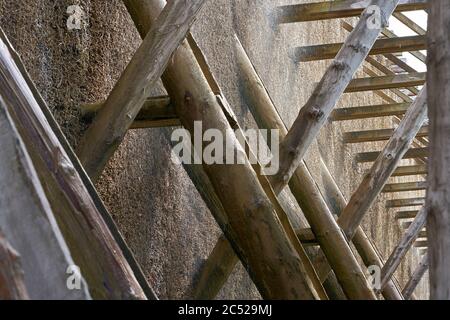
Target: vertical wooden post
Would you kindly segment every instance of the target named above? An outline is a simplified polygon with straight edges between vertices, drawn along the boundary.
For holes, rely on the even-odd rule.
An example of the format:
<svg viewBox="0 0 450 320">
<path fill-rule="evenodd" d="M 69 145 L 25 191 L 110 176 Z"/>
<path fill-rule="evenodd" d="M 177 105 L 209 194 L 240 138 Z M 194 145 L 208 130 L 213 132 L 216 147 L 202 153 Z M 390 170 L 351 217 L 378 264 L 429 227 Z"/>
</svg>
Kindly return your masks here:
<svg viewBox="0 0 450 320">
<path fill-rule="evenodd" d="M 431 0 L 429 4 L 428 33 L 428 79 L 429 91 L 428 95 L 430 132 L 430 148 L 427 203 L 428 212 L 427 229 L 429 238 L 430 274 L 430 283 L 431 299 L 450 300 L 450 166 L 449 162 L 450 156 L 450 40 L 448 31 L 450 26 L 450 0 Z"/>
</svg>

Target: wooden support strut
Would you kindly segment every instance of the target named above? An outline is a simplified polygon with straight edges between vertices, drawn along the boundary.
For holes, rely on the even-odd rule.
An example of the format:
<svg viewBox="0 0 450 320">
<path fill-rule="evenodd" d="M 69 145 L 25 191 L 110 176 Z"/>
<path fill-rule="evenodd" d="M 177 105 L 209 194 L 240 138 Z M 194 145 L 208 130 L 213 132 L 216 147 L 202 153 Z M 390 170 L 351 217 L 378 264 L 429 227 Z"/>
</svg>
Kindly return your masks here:
<svg viewBox="0 0 450 320">
<path fill-rule="evenodd" d="M 424 88 L 407 113 L 401 123 L 388 143 L 376 159 L 370 171 L 365 177 L 357 189 L 353 194 L 350 200 L 339 219 L 342 227 L 348 239 L 352 239 L 355 231 L 370 207 L 381 191 L 389 178 L 407 151 L 414 138 L 426 119 L 427 110 L 426 101 L 426 97 L 427 93 L 426 88 Z"/>
<path fill-rule="evenodd" d="M 323 2 L 307 3 L 281 6 L 277 8 L 276 13 L 279 23 L 290 23 L 310 21 L 331 19 L 340 18 L 359 16 L 368 5 L 369 3 L 366 1 L 342 0 L 344 1 L 335 1 Z M 427 0 L 401 0 L 396 8 L 396 12 L 420 10 L 426 9 L 427 4 Z"/>
<path fill-rule="evenodd" d="M 389 140 L 394 133 L 396 129 L 378 129 L 374 130 L 360 131 L 348 132 L 344 132 L 343 137 L 344 143 L 362 143 L 367 142 L 382 141 Z M 424 137 L 428 136 L 428 126 L 424 126 L 417 133 L 416 137 Z"/>
<path fill-rule="evenodd" d="M 406 300 L 410 299 L 417 286 L 420 282 L 426 272 L 429 268 L 429 254 L 425 254 L 422 259 L 421 261 L 408 282 L 405 286 L 402 292 Z"/>
<path fill-rule="evenodd" d="M 406 199 L 398 199 L 390 200 L 386 201 L 386 208 L 395 208 L 404 207 L 419 206 L 423 206 L 425 203 L 425 198 L 408 198 Z"/>
<path fill-rule="evenodd" d="M 419 235 L 419 234 L 424 227 L 426 223 L 427 213 L 424 207 L 419 213 L 401 239 L 398 245 L 394 249 L 383 267 L 381 272 L 381 276 L 380 287 L 383 288 L 394 274 L 401 262 L 412 245 Z"/>
<path fill-rule="evenodd" d="M 202 121 L 204 131 L 212 128 L 220 130 L 228 137 L 231 147 L 240 154 L 244 154 L 242 165 L 202 165 L 216 191 L 225 188 L 234 192 L 216 192 L 227 214 L 230 225 L 236 237 L 234 239 L 227 230 L 223 230 L 264 298 L 269 299 L 312 299 L 324 296 L 317 291 L 324 289 L 316 285 L 313 275 L 307 271 L 308 261 L 305 253 L 290 240 L 281 225 L 274 206 L 270 201 L 245 155 L 230 126 L 216 97 L 202 71 L 188 43 L 185 40 L 175 53 L 162 77 L 164 85 L 175 104 L 181 123 L 192 133 L 195 121 Z M 145 34 L 147 30 L 143 26 L 142 21 L 146 21 L 146 27 L 150 26 L 156 19 L 155 15 L 163 9 L 165 1 L 155 0 L 148 1 L 124 0 L 125 3 L 141 34 Z M 226 186 L 233 185 L 232 190 Z"/>
<path fill-rule="evenodd" d="M 450 156 L 450 42 L 448 35 L 448 27 L 450 23 L 450 1 L 435 0 L 430 2 L 428 24 L 428 43 L 429 47 L 427 64 L 429 72 L 427 80 L 430 87 L 428 96 L 429 102 L 430 141 L 429 170 L 428 178 L 429 184 L 427 195 L 427 203 L 428 213 L 427 230 L 429 234 L 429 256 L 430 266 L 429 270 L 430 280 L 430 298 L 434 300 L 450 300 L 450 294 L 450 166 L 448 160 Z"/>
<path fill-rule="evenodd" d="M 48 108 L 29 77 L 17 53 L 13 50 L 4 33 L 0 32 L 1 40 L 0 44 L 1 92 L 8 110 L 22 138 L 42 183 L 47 198 L 54 211 L 57 223 L 66 242 L 75 263 L 66 264 L 61 270 L 64 288 L 67 292 L 66 281 L 67 277 L 66 270 L 68 265 L 77 265 L 82 271 L 82 275 L 88 284 L 91 297 L 98 299 L 155 299 L 156 297 L 151 289 L 111 218 L 86 175 Z M 47 284 L 37 289 L 40 294 L 44 294 L 43 288 L 52 288 L 47 298 L 55 294 L 59 297 L 67 296 L 56 291 L 57 286 L 51 286 Z M 72 290 L 71 294 L 82 294 L 83 290 Z M 24 254 L 22 248 L 12 243 L 18 251 Z M 33 223 L 34 219 L 24 219 L 18 225 L 28 221 Z M 52 240 L 53 246 L 62 241 Z M 37 263 L 29 266 L 38 270 Z M 38 230 L 34 223 L 30 230 Z M 34 296 L 29 288 L 29 296 Z M 23 261 L 25 269 L 25 255 Z"/>
<path fill-rule="evenodd" d="M 335 59 L 325 73 L 322 79 L 313 92 L 305 106 L 301 109 L 299 114 L 292 127 L 289 131 L 285 139 L 281 142 L 280 149 L 280 169 L 277 175 L 271 177 L 271 182 L 275 189 L 286 186 L 305 154 L 311 144 L 315 139 L 322 127 L 326 122 L 337 102 L 348 86 L 355 73 L 367 56 L 382 29 L 376 29 L 369 27 L 368 21 L 372 16 L 369 10 L 365 10 L 353 32 L 351 32 Z M 371 5 L 376 5 L 380 8 L 381 28 L 385 27 L 392 13 L 396 7 L 399 1 L 374 0 Z"/>
<path fill-rule="evenodd" d="M 389 53 L 393 53 L 410 51 L 425 50 L 426 48 L 426 36 L 416 36 L 398 37 L 394 38 L 382 39 L 377 40 L 369 52 L 369 55 L 375 55 Z M 344 43 L 335 43 L 331 44 L 327 44 L 299 47 L 294 50 L 294 60 L 297 62 L 306 62 L 330 59 L 334 59 L 337 54 L 342 47 Z"/>
<path fill-rule="evenodd" d="M 346 93 L 360 92 L 365 91 L 370 91 L 388 89 L 399 88 L 403 88 L 424 85 L 426 80 L 426 73 L 410 73 L 404 74 L 370 77 L 353 79 L 345 90 Z"/>
<path fill-rule="evenodd" d="M 401 166 L 397 167 L 397 168 L 392 175 L 392 177 L 410 176 L 419 175 L 424 175 L 428 173 L 427 165 L 412 165 L 410 166 Z"/>
<path fill-rule="evenodd" d="M 423 157 L 428 157 L 429 151 L 428 147 L 425 147 L 421 148 L 412 148 L 410 149 L 404 154 L 402 159 L 413 159 Z M 377 152 L 368 152 L 360 153 L 355 156 L 355 161 L 360 163 L 373 162 L 380 156 L 380 152 L 376 151 Z"/>
<path fill-rule="evenodd" d="M 396 103 L 392 104 L 388 104 L 367 106 L 354 107 L 346 108 L 342 108 L 334 110 L 331 115 L 331 120 L 333 121 L 356 120 L 361 119 L 381 117 L 392 116 L 400 116 L 405 114 L 411 104 L 409 103 Z"/>
<path fill-rule="evenodd" d="M 427 189 L 427 185 L 426 181 L 419 181 L 417 182 L 396 183 L 394 183 L 385 185 L 382 191 L 382 193 L 390 193 L 401 192 L 418 191 L 425 190 Z"/>
<path fill-rule="evenodd" d="M 80 142 L 77 153 L 85 169 L 94 181 L 98 178 L 107 162 L 119 146 L 128 130 L 133 123 L 147 97 L 147 93 L 161 76 L 173 53 L 185 38 L 199 11 L 206 0 L 193 0 L 191 1 L 171 1 L 164 9 L 153 27 L 149 32 L 138 49 L 118 81 L 98 114 Z"/>
</svg>

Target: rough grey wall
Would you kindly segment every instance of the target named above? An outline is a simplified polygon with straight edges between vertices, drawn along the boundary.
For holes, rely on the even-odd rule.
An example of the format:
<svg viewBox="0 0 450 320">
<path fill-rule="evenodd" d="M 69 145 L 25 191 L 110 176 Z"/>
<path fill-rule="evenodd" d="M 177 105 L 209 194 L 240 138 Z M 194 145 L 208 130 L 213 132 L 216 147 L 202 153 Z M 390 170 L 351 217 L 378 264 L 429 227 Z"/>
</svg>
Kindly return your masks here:
<svg viewBox="0 0 450 320">
<path fill-rule="evenodd" d="M 220 232 L 210 214 L 183 169 L 170 163 L 169 129 L 131 130 L 122 145 L 109 164 L 98 184 L 99 191 L 150 281 L 162 299 L 189 298 L 202 264 L 212 249 Z M 0 0 L 0 22 L 10 39 L 21 55 L 28 69 L 65 133 L 74 147 L 86 126 L 81 117 L 78 108 L 80 104 L 104 100 L 141 41 L 126 11 L 120 0 L 30 0 L 26 1 Z M 293 47 L 303 45 L 343 41 L 346 34 L 337 21 L 315 22 L 283 26 L 274 25 L 270 15 L 274 6 L 304 1 L 284 0 L 209 0 L 193 30 L 226 96 L 245 129 L 253 125 L 239 82 L 232 47 L 232 34 L 237 33 L 287 124 L 291 124 L 312 90 L 315 82 L 319 81 L 329 61 L 296 65 L 289 57 Z M 372 127 L 392 126 L 391 119 L 382 119 L 372 123 L 353 122 L 327 125 L 308 156 L 312 158 L 322 155 L 345 195 L 349 197 L 360 181 L 364 170 L 353 161 L 353 155 L 362 150 L 360 146 L 345 146 L 342 142 L 342 132 Z M 398 241 L 400 230 L 391 213 L 387 213 L 381 200 L 375 206 L 363 225 L 376 242 L 385 258 Z M 220 298 L 259 298 L 258 293 L 240 265 L 220 293 Z M 66 26 L 68 5 L 80 4 L 87 14 L 87 22 L 82 30 L 69 31 Z M 340 104 L 347 106 L 365 105 L 377 98 L 366 94 L 345 95 Z M 402 286 L 412 271 L 410 265 L 418 258 L 410 255 L 398 274 Z M 152 94 L 160 94 L 164 92 L 160 83 Z M 375 151 L 382 146 L 373 145 Z M 427 291 L 423 285 L 422 295 Z"/>
</svg>

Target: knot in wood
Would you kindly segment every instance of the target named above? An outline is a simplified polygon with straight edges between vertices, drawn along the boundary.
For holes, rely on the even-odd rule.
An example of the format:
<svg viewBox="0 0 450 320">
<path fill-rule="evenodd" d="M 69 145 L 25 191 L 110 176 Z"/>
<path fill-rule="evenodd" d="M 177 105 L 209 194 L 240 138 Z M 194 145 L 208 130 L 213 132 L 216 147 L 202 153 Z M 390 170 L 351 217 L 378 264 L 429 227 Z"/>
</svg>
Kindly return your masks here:
<svg viewBox="0 0 450 320">
<path fill-rule="evenodd" d="M 311 118 L 316 121 L 322 119 L 324 116 L 324 112 L 316 106 L 314 106 L 309 113 Z"/>
</svg>

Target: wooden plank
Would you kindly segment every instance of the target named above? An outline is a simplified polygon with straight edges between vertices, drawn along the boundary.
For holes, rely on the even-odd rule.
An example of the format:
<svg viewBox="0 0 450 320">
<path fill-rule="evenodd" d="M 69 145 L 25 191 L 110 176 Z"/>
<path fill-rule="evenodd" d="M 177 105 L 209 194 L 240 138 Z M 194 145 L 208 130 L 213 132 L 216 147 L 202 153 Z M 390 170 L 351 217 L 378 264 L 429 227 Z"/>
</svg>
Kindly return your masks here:
<svg viewBox="0 0 450 320">
<path fill-rule="evenodd" d="M 290 179 L 299 165 L 312 142 L 314 141 L 320 130 L 326 122 L 337 102 L 351 82 L 352 78 L 367 56 L 381 31 L 370 27 L 368 21 L 372 16 L 370 12 L 365 11 L 354 30 L 348 37 L 344 45 L 331 64 L 326 71 L 320 82 L 316 87 L 306 104 L 302 107 L 298 116 L 286 137 L 280 144 L 280 169 L 278 174 L 270 177 L 272 185 L 275 189 L 282 188 L 287 185 Z M 396 7 L 399 1 L 374 0 L 371 5 L 377 5 L 380 9 L 380 15 L 381 19 L 384 23 L 381 28 L 385 27 L 389 18 Z"/>
<path fill-rule="evenodd" d="M 363 1 L 346 0 L 342 1 L 334 1 L 324 2 L 306 3 L 282 6 L 278 7 L 275 13 L 278 23 L 290 23 L 310 21 L 331 19 L 340 18 L 359 16 L 368 5 L 369 1 Z M 396 8 L 396 12 L 420 10 L 426 10 L 427 0 L 401 0 Z"/>
<path fill-rule="evenodd" d="M 382 193 L 407 192 L 410 191 L 417 191 L 426 190 L 427 188 L 427 183 L 424 181 L 419 181 L 417 182 L 397 183 L 390 184 L 386 184 L 382 191 Z"/>
<path fill-rule="evenodd" d="M 448 27 L 450 23 L 450 1 L 440 0 L 430 1 L 428 26 L 429 46 L 428 68 L 430 72 L 427 79 L 430 83 L 429 102 L 430 143 L 429 172 L 428 176 L 429 186 L 427 194 L 428 221 L 426 226 L 429 232 L 430 284 L 430 298 L 438 300 L 450 300 L 450 171 L 449 160 L 450 155 L 450 39 L 448 35 Z"/>
<path fill-rule="evenodd" d="M 406 219 L 412 219 L 416 218 L 416 217 L 419 212 L 419 210 L 413 210 L 409 211 L 398 211 L 395 216 L 397 220 Z"/>
<path fill-rule="evenodd" d="M 69 266 L 74 265 L 71 254 L 56 222 L 54 216 L 23 141 L 6 106 L 5 98 L 9 93 L 5 88 L 12 79 L 4 72 L 6 60 L 6 46 L 0 41 L 0 91 L 2 95 L 0 100 L 0 163 L 0 226 L 11 245 L 23 255 L 21 261 L 22 266 L 19 270 L 17 255 L 9 246 L 0 233 L 0 296 L 11 297 L 26 297 L 24 285 L 31 299 L 91 299 L 84 279 L 80 277 L 80 290 L 69 290 L 66 284 L 67 276 L 66 271 Z M 22 267 L 25 275 L 23 284 L 21 272 Z"/>
<path fill-rule="evenodd" d="M 426 55 L 425 55 L 420 51 L 410 51 L 408 52 L 422 62 L 426 63 Z M 382 33 L 383 35 L 389 38 L 394 39 L 398 39 L 401 37 L 399 37 L 392 31 L 386 28 L 382 31 Z"/>
<path fill-rule="evenodd" d="M 397 88 L 401 88 L 424 85 L 426 80 L 426 73 L 409 73 L 407 74 L 400 74 L 393 76 L 383 76 L 360 78 L 355 79 L 351 81 L 345 91 L 347 93 L 378 90 Z"/>
<path fill-rule="evenodd" d="M 360 224 L 366 213 L 380 193 L 390 176 L 406 153 L 418 131 L 422 126 L 426 118 L 427 111 L 426 98 L 427 92 L 425 87 L 414 102 L 406 114 L 401 123 L 383 150 L 379 155 L 373 165 L 371 170 L 365 177 L 351 197 L 340 218 L 340 225 L 345 232 L 348 238 L 351 240 L 356 229 Z"/>
<path fill-rule="evenodd" d="M 29 298 L 27 290 L 24 281 L 24 276 L 19 254 L 15 251 L 7 241 L 0 229 L 0 300 L 28 300 Z"/>
<path fill-rule="evenodd" d="M 423 206 L 425 203 L 425 198 L 408 198 L 406 199 L 398 199 L 390 200 L 386 201 L 386 208 L 397 208 L 401 207 L 418 206 Z"/>
<path fill-rule="evenodd" d="M 383 288 L 395 272 L 408 251 L 416 240 L 419 234 L 426 224 L 427 214 L 426 210 L 423 207 L 415 218 L 413 222 L 405 233 L 401 239 L 399 243 L 394 249 L 383 267 L 381 273 L 381 278 L 380 287 Z"/>
<path fill-rule="evenodd" d="M 231 227 L 238 239 L 230 237 L 228 230 L 223 230 L 263 297 L 267 299 L 314 299 L 323 296 L 316 291 L 324 288 L 317 287 L 313 275 L 308 273 L 308 263 L 306 253 L 300 251 L 281 225 L 275 203 L 271 203 L 250 164 L 246 158 L 243 165 L 211 165 L 203 164 L 204 169 L 227 213 Z M 162 77 L 164 85 L 175 105 L 181 122 L 186 129 L 193 132 L 195 121 L 203 121 L 203 130 L 216 129 L 223 133 L 232 131 L 224 112 L 202 71 L 188 43 L 185 40 L 175 53 Z M 159 0 L 142 1 L 124 0 L 133 18 L 137 23 L 148 18 L 148 25 L 155 23 L 155 15 L 163 9 L 165 1 Z M 234 135 L 225 134 L 230 138 L 230 147 L 242 153 L 244 152 Z M 219 192 L 228 186 L 233 185 L 232 192 Z M 146 30 L 141 30 L 140 34 L 145 34 Z"/>
<path fill-rule="evenodd" d="M 423 157 L 428 157 L 428 147 L 423 147 L 425 148 L 412 148 L 407 151 L 404 155 L 402 159 L 411 159 Z M 360 163 L 371 162 L 375 161 L 379 156 L 381 152 L 366 152 L 364 153 L 360 153 L 356 155 L 355 160 Z"/>
<path fill-rule="evenodd" d="M 20 59 L 6 39 L 5 35 L 1 32 L 1 46 L 0 65 L 2 78 L 9 81 L 0 81 L 2 94 L 9 112 L 26 146 L 38 174 L 59 226 L 75 262 L 80 268 L 93 298 L 104 299 L 136 299 L 155 298 L 154 294 L 114 223 L 77 159 L 45 103 L 27 74 Z M 21 252 L 19 247 L 12 243 Z"/>
<path fill-rule="evenodd" d="M 421 261 L 408 282 L 405 286 L 402 292 L 405 298 L 405 299 L 409 300 L 411 297 L 417 286 L 420 282 L 426 272 L 429 268 L 429 258 L 428 254 L 425 254 L 422 259 Z"/>
<path fill-rule="evenodd" d="M 413 246 L 417 248 L 428 248 L 428 241 L 424 240 L 419 240 L 421 241 L 416 241 Z"/>
<path fill-rule="evenodd" d="M 377 129 L 373 130 L 358 131 L 348 132 L 343 133 L 343 139 L 344 143 L 350 143 L 348 144 L 357 143 L 371 142 L 378 141 L 382 141 L 389 140 L 394 133 L 396 129 Z M 416 137 L 424 137 L 428 136 L 428 126 L 424 126 L 417 133 Z"/>
<path fill-rule="evenodd" d="M 415 35 L 417 36 L 410 36 L 393 38 L 381 39 L 377 40 L 369 52 L 369 55 L 377 55 L 381 54 L 402 52 L 422 50 L 426 50 L 426 36 Z M 294 50 L 294 60 L 297 62 L 306 62 L 330 59 L 334 59 L 339 51 L 343 47 L 343 43 L 334 43 L 330 44 L 326 44 L 298 47 Z"/>
<path fill-rule="evenodd" d="M 392 116 L 401 116 L 405 114 L 411 104 L 409 103 L 397 103 L 393 104 L 388 104 L 365 106 L 345 108 L 342 108 L 334 110 L 331 115 L 331 120 L 334 121 L 355 120 L 381 117 Z"/>
<path fill-rule="evenodd" d="M 80 142 L 77 153 L 85 169 L 91 178 L 95 180 L 100 176 L 103 169 L 124 138 L 126 133 L 133 123 L 147 97 L 147 94 L 163 73 L 173 53 L 185 38 L 199 11 L 206 0 L 194 0 L 192 1 L 172 1 L 168 3 L 155 23 L 154 28 L 150 30 L 111 92 L 104 105 L 99 112 Z"/>
<path fill-rule="evenodd" d="M 147 98 L 131 126 L 130 129 L 135 129 L 154 128 L 174 126 L 181 126 L 180 121 L 175 111 L 175 107 L 171 102 L 169 96 L 157 97 Z M 81 111 L 85 120 L 92 121 L 101 108 L 104 106 L 104 103 L 96 103 L 94 104 L 89 104 L 80 106 Z"/>
<path fill-rule="evenodd" d="M 401 166 L 397 167 L 397 168 L 392 175 L 392 177 L 408 176 L 419 175 L 424 175 L 428 173 L 427 165 L 413 165 L 411 166 Z"/>
</svg>

